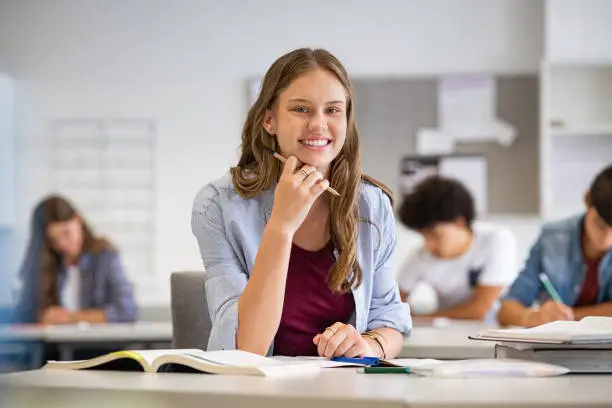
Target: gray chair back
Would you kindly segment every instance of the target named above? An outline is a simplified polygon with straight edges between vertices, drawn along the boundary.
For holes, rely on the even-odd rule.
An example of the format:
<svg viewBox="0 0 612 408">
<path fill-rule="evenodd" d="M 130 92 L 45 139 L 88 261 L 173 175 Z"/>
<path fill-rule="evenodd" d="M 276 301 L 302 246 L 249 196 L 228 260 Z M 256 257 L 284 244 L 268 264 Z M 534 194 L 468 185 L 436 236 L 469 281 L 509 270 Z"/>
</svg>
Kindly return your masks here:
<svg viewBox="0 0 612 408">
<path fill-rule="evenodd" d="M 205 272 L 199 271 L 179 271 L 171 273 L 171 310 L 173 330 L 172 348 L 194 348 L 206 350 L 212 326 L 206 299 L 205 282 Z"/>
</svg>

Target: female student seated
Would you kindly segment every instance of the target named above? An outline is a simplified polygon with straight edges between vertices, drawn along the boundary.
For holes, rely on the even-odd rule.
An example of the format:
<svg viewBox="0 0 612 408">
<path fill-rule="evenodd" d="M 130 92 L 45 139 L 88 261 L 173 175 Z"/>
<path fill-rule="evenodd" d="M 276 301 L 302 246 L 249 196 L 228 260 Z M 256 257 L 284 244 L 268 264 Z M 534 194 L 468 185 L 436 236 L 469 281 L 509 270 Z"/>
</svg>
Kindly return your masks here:
<svg viewBox="0 0 612 408">
<path fill-rule="evenodd" d="M 46 324 L 63 324 L 81 322 L 95 323 L 116 322 L 131 322 L 137 320 L 137 309 L 133 296 L 132 287 L 124 272 L 118 251 L 106 240 L 96 236 L 82 215 L 62 196 L 49 196 L 36 206 L 33 215 L 30 241 L 20 273 L 21 285 L 21 293 L 16 309 L 16 321 L 29 323 L 38 322 Z"/>
<path fill-rule="evenodd" d="M 248 113 L 243 129 L 241 158 L 229 173 L 204 187 L 195 197 L 192 215 L 192 230 L 197 239 L 207 276 L 206 287 L 209 310 L 213 324 L 208 349 L 239 349 L 262 354 L 290 355 L 353 356 L 373 355 L 390 358 L 397 354 L 411 328 L 409 309 L 401 302 L 392 263 L 396 242 L 396 230 L 389 191 L 379 182 L 361 173 L 358 131 L 354 116 L 354 94 L 345 69 L 335 57 L 325 50 L 297 49 L 280 57 L 266 73 L 260 95 Z M 274 150 L 287 159 L 284 165 L 271 154 Z M 325 189 L 331 185 L 341 196 L 334 196 Z"/>
</svg>

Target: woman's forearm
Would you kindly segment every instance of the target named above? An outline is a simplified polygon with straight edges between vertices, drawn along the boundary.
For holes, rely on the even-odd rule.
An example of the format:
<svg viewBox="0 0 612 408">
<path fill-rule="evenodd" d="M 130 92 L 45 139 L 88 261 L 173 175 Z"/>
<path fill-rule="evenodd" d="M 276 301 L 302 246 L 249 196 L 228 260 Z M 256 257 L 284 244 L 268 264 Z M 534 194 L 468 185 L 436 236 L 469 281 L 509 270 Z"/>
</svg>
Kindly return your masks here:
<svg viewBox="0 0 612 408">
<path fill-rule="evenodd" d="M 395 358 L 400 352 L 403 346 L 404 336 L 398 330 L 391 328 L 378 328 L 371 331 L 378 333 L 385 339 L 385 358 L 390 359 Z M 366 338 L 366 341 L 371 341 L 371 340 Z M 376 350 L 376 346 L 372 349 Z"/>
<path fill-rule="evenodd" d="M 265 355 L 279 327 L 284 301 L 285 287 L 293 234 L 269 222 L 264 231 L 251 275 L 238 303 L 238 327 L 236 337 L 237 348 L 243 350 Z"/>
</svg>

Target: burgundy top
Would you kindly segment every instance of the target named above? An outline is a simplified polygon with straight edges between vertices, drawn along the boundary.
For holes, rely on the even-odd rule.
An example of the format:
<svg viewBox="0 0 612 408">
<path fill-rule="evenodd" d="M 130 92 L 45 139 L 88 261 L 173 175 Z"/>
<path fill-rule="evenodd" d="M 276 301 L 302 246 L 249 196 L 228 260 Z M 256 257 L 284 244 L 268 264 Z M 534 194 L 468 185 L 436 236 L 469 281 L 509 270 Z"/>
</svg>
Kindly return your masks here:
<svg viewBox="0 0 612 408">
<path fill-rule="evenodd" d="M 313 338 L 335 322 L 348 322 L 355 310 L 355 306 L 352 291 L 345 294 L 335 294 L 328 287 L 326 282 L 327 276 L 335 262 L 333 251 L 333 245 L 331 241 L 323 249 L 313 252 L 304 250 L 296 245 L 292 245 L 287 277 L 283 310 L 280 325 L 274 340 L 274 354 L 289 356 L 318 356 L 316 345 L 312 342 Z"/>
<path fill-rule="evenodd" d="M 587 260 L 584 255 L 585 251 L 585 234 L 583 226 L 582 235 L 583 268 L 585 269 L 585 276 L 580 294 L 574 306 L 577 307 L 593 305 L 597 303 L 597 297 L 599 290 L 599 286 L 598 277 L 599 267 L 602 257 L 595 260 Z"/>
</svg>

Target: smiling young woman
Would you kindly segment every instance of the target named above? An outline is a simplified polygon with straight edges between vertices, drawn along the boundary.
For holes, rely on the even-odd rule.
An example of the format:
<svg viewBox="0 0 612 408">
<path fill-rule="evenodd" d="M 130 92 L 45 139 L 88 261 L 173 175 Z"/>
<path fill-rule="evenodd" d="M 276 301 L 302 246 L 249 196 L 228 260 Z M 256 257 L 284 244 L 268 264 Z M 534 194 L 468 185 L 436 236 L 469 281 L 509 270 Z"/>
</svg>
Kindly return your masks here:
<svg viewBox="0 0 612 408">
<path fill-rule="evenodd" d="M 192 230 L 197 239 L 206 272 L 207 297 L 213 326 L 208 349 L 240 349 L 262 354 L 344 356 L 376 355 L 394 357 L 401 348 L 403 338 L 411 329 L 409 310 L 401 301 L 394 274 L 393 260 L 396 242 L 396 230 L 389 191 L 379 182 L 362 174 L 357 127 L 355 122 L 353 89 L 343 65 L 326 50 L 302 48 L 287 53 L 274 62 L 266 74 L 259 97 L 249 111 L 243 128 L 241 157 L 230 173 L 204 187 L 195 198 L 192 213 Z M 287 159 L 283 166 L 269 151 L 277 151 Z M 325 191 L 330 184 L 341 196 L 333 196 Z"/>
</svg>

